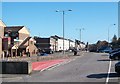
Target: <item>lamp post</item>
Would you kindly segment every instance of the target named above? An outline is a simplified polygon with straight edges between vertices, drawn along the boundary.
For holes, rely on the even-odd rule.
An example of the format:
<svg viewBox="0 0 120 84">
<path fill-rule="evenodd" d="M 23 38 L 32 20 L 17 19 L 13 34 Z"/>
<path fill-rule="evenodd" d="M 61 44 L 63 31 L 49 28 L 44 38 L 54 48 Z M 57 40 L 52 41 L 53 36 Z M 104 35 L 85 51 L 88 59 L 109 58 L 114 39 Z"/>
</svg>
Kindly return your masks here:
<svg viewBox="0 0 120 84">
<path fill-rule="evenodd" d="M 117 24 L 110 24 L 108 28 L 108 45 L 109 47 L 109 33 L 110 29 L 109 29 L 112 25 L 113 26 Z"/>
<path fill-rule="evenodd" d="M 84 30 L 84 28 L 78 30 L 80 30 L 80 40 L 82 43 L 81 39 L 82 35 L 81 30 Z"/>
<path fill-rule="evenodd" d="M 79 47 L 82 48 L 81 44 L 82 40 L 81 42 L 82 33 L 81 33 L 83 29 L 84 31 L 84 28 L 81 28 L 76 30 L 80 30 L 79 31 L 80 36 L 79 34 L 80 37 L 80 42 Z"/>
<path fill-rule="evenodd" d="M 64 18 L 65 12 L 69 11 L 73 11 L 71 10 L 56 10 L 56 12 L 62 12 L 63 18 L 63 55 L 64 53 L 64 33 L 65 35 L 64 28 Z"/>
<path fill-rule="evenodd" d="M 82 42 L 81 40 L 82 34 L 82 30 L 84 30 L 84 28 L 80 28 L 80 29 L 77 28 L 76 30 L 79 30 L 79 40 Z"/>
</svg>

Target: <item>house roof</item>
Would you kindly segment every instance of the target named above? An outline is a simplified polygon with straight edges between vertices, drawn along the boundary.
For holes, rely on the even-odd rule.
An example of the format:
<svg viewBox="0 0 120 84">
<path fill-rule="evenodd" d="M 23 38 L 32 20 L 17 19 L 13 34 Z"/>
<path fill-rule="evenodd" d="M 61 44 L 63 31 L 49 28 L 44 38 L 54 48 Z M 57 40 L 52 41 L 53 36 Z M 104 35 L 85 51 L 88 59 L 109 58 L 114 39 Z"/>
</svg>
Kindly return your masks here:
<svg viewBox="0 0 120 84">
<path fill-rule="evenodd" d="M 68 40 L 68 39 L 61 37 L 60 37 L 56 35 L 55 36 L 51 36 L 52 38 L 61 39 Z"/>
<path fill-rule="evenodd" d="M 0 26 L 6 27 L 6 25 L 0 18 Z"/>
<path fill-rule="evenodd" d="M 18 46 L 21 47 L 32 37 L 28 37 Z"/>
<path fill-rule="evenodd" d="M 71 42 L 75 42 L 73 40 L 69 39 L 67 39 Z"/>
<path fill-rule="evenodd" d="M 23 28 L 25 26 L 8 26 L 6 27 L 5 28 L 5 32 L 10 31 L 16 32 Z"/>
</svg>

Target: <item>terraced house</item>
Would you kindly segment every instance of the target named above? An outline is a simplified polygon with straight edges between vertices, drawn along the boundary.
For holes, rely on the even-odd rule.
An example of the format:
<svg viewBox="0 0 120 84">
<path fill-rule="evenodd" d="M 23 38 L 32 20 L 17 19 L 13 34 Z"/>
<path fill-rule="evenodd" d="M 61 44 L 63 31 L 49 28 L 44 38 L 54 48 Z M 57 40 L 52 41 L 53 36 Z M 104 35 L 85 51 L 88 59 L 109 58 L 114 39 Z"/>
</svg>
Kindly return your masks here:
<svg viewBox="0 0 120 84">
<path fill-rule="evenodd" d="M 31 37 L 30 38 L 30 33 L 28 29 L 24 26 L 6 26 L 2 21 L 1 19 L 0 22 L 0 56 L 2 57 L 6 57 L 21 56 L 26 56 L 28 52 L 30 55 L 28 56 L 32 56 L 36 55 L 37 49 L 38 48 L 34 45 L 36 41 Z"/>
<path fill-rule="evenodd" d="M 8 52 L 6 56 L 25 56 L 27 52 L 30 52 L 30 55 L 35 55 L 37 51 L 37 49 L 35 45 L 34 46 L 35 41 L 31 36 L 30 38 L 30 34 L 28 30 L 25 26 L 8 26 L 6 27 L 5 28 L 5 34 L 4 32 L 5 37 L 10 38 L 10 44 L 8 44 Z"/>
</svg>

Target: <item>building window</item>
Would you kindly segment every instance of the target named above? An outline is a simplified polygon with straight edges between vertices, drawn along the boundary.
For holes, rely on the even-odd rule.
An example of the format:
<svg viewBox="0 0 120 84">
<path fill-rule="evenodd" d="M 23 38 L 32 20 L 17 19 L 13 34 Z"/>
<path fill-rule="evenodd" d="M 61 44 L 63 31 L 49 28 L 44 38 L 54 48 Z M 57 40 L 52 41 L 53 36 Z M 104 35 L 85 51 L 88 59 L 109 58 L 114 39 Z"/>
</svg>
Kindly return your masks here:
<svg viewBox="0 0 120 84">
<path fill-rule="evenodd" d="M 19 40 L 18 36 L 17 38 L 16 36 L 16 40 Z"/>
<path fill-rule="evenodd" d="M 5 33 L 5 37 L 8 37 L 10 35 L 6 34 Z"/>
</svg>

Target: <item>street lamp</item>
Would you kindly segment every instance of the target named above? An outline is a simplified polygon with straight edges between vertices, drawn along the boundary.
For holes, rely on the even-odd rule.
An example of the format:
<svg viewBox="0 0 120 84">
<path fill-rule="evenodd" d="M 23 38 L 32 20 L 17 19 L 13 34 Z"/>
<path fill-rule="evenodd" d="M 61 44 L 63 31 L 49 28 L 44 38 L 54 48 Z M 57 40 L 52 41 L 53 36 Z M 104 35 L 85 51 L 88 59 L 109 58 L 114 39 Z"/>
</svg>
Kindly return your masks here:
<svg viewBox="0 0 120 84">
<path fill-rule="evenodd" d="M 108 46 L 109 44 L 109 30 L 110 32 L 109 28 L 117 24 L 110 24 L 108 28 Z"/>
<path fill-rule="evenodd" d="M 84 30 L 84 28 L 78 30 L 80 30 L 80 40 L 82 43 L 81 39 L 82 35 L 81 33 L 81 30 Z"/>
<path fill-rule="evenodd" d="M 56 12 L 62 12 L 63 18 L 63 55 L 64 53 L 64 16 L 65 12 L 69 11 L 73 11 L 69 9 L 70 10 L 56 10 Z"/>
<path fill-rule="evenodd" d="M 80 42 L 79 47 L 82 48 L 81 43 L 82 42 L 81 39 L 82 35 L 81 31 L 85 29 L 83 28 L 81 28 L 76 30 L 80 30 L 79 31 L 80 36 L 79 34 L 80 37 Z"/>
<path fill-rule="evenodd" d="M 79 36 L 80 39 L 79 39 L 82 43 L 81 39 L 82 35 L 82 30 L 84 30 L 84 28 L 79 28 L 81 29 L 77 29 L 75 30 L 79 30 L 79 34 L 80 38 Z"/>
</svg>

